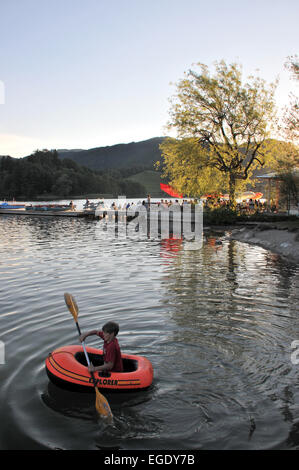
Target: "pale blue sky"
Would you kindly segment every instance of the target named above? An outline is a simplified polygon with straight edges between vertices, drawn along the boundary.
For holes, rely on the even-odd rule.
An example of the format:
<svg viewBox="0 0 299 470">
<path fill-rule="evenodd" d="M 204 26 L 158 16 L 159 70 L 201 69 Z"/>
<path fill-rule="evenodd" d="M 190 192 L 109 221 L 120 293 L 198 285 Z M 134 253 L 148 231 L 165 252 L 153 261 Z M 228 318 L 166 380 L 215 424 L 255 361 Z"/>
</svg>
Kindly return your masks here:
<svg viewBox="0 0 299 470">
<path fill-rule="evenodd" d="M 288 56 L 298 53 L 299 39 L 299 0 L 108 0 L 0 0 L 0 155 L 24 156 L 39 148 L 88 148 L 142 140 L 166 134 L 164 127 L 168 118 L 169 100 L 175 89 L 169 82 L 177 82 L 194 63 L 201 62 L 211 67 L 214 62 L 223 59 L 227 62 L 238 61 L 243 67 L 244 79 L 250 74 L 260 75 L 269 83 L 279 76 L 281 81 L 277 94 L 278 105 L 288 104 L 288 94 L 295 86 L 283 66 Z"/>
</svg>

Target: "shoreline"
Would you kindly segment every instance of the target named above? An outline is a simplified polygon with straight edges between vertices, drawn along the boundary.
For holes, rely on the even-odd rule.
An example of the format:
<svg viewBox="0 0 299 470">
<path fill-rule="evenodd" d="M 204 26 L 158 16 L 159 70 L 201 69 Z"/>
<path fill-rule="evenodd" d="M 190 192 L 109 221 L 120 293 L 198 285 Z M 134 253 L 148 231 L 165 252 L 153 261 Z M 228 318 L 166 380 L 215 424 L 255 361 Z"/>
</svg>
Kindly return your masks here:
<svg viewBox="0 0 299 470">
<path fill-rule="evenodd" d="M 230 227 L 229 230 L 230 231 L 229 238 L 235 240 L 260 246 L 279 255 L 294 264 L 299 264 L 299 228 L 297 224 L 289 226 L 285 224 L 278 225 L 268 224 L 267 223 L 261 224 L 262 223 L 254 225 L 252 224 L 248 224 L 237 227 Z"/>
</svg>

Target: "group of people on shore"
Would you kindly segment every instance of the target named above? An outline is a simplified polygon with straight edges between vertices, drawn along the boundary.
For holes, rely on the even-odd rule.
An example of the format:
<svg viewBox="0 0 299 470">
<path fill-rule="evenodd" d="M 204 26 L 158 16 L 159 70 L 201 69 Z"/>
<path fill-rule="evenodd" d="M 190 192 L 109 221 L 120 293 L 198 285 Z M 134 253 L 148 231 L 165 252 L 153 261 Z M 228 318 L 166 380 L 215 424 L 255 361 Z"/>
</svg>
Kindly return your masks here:
<svg viewBox="0 0 299 470">
<path fill-rule="evenodd" d="M 191 200 L 184 199 L 180 201 L 177 199 L 173 200 L 161 199 L 160 201 L 154 202 L 151 201 L 150 196 L 145 200 L 140 200 L 136 203 L 137 202 L 129 202 L 120 200 L 116 202 L 113 201 L 109 209 L 116 210 L 126 210 L 143 206 L 147 209 L 153 208 L 157 208 L 158 210 L 172 208 L 170 207 L 177 206 L 181 207 L 184 205 L 191 205 L 193 206 L 199 202 L 195 199 Z M 104 207 L 104 202 L 103 205 Z"/>
<path fill-rule="evenodd" d="M 237 212 L 242 213 L 246 213 L 263 212 L 267 210 L 267 202 L 258 200 L 257 199 L 249 198 L 237 203 L 236 208 Z M 229 200 L 218 198 L 207 198 L 204 202 L 204 207 L 209 209 L 224 208 L 229 208 Z M 271 209 L 273 211 L 277 209 L 272 204 Z"/>
<path fill-rule="evenodd" d="M 114 200 L 108 207 L 107 203 L 103 200 L 98 203 L 103 209 L 108 209 L 117 211 L 121 210 L 136 209 L 141 206 L 143 206 L 147 209 L 155 207 L 159 210 L 164 209 L 168 209 L 174 206 L 180 206 L 182 210 L 184 205 L 190 205 L 193 207 L 202 201 L 195 199 L 163 199 L 153 202 L 148 194 L 146 199 L 135 202 L 134 201 L 130 202 L 126 199 L 119 198 L 116 202 Z M 236 208 L 239 213 L 246 213 L 263 212 L 267 210 L 267 204 L 265 201 L 255 200 L 251 198 L 237 203 Z M 218 198 L 207 198 L 203 200 L 203 207 L 207 209 L 229 208 L 229 200 Z M 87 199 L 84 208 L 92 205 Z M 275 211 L 277 207 L 271 206 L 271 211 Z"/>
</svg>

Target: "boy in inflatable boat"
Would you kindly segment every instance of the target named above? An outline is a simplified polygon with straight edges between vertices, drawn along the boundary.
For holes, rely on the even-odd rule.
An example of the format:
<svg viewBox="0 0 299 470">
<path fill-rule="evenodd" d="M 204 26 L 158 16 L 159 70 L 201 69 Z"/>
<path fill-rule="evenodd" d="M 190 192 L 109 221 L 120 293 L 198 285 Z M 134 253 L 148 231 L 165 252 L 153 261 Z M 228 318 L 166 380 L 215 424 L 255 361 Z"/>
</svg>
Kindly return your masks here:
<svg viewBox="0 0 299 470">
<path fill-rule="evenodd" d="M 116 372 L 123 372 L 123 365 L 121 357 L 121 353 L 118 341 L 116 337 L 119 331 L 119 325 L 114 322 L 108 322 L 103 326 L 102 330 L 92 330 L 80 336 L 80 341 L 83 341 L 89 336 L 95 335 L 98 336 L 104 340 L 103 351 L 103 359 L 104 363 L 100 366 L 96 366 L 90 365 L 88 369 L 91 372 L 101 372 L 105 371 Z"/>
</svg>

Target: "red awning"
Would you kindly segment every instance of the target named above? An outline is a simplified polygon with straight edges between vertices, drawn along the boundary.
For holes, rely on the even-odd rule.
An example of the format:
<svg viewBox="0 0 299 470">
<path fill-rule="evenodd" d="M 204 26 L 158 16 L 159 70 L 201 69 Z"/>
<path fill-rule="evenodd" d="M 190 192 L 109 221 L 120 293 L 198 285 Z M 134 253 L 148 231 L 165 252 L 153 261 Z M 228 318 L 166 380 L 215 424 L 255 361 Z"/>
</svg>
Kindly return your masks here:
<svg viewBox="0 0 299 470">
<path fill-rule="evenodd" d="M 160 186 L 161 190 L 165 192 L 169 195 L 173 197 L 180 198 L 184 197 L 183 196 L 183 195 L 178 193 L 170 186 L 169 185 L 160 183 Z"/>
</svg>

